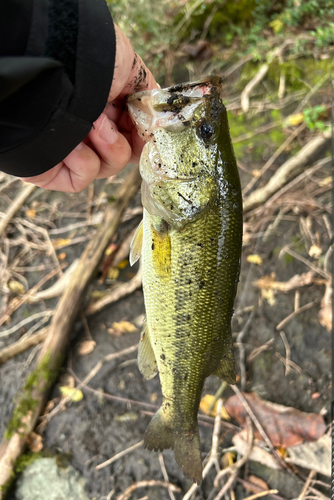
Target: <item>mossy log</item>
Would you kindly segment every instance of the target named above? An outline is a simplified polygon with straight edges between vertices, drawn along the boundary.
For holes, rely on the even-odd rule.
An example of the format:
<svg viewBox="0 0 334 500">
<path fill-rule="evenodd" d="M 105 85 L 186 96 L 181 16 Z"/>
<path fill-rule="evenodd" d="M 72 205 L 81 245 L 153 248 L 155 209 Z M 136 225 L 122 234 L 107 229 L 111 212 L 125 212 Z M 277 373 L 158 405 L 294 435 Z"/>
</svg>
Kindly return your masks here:
<svg viewBox="0 0 334 500">
<path fill-rule="evenodd" d="M 6 486 L 11 480 L 15 463 L 25 448 L 27 436 L 33 429 L 46 401 L 48 391 L 56 378 L 65 355 L 68 342 L 69 333 L 80 310 L 86 289 L 98 265 L 111 238 L 116 231 L 121 220 L 122 215 L 128 204 L 139 188 L 141 180 L 138 167 L 128 175 L 118 193 L 116 202 L 107 208 L 103 220 L 103 225 L 98 229 L 97 233 L 87 246 L 81 257 L 76 270 L 68 287 L 61 297 L 51 324 L 48 330 L 48 334 L 33 371 L 27 378 L 19 397 L 11 419 L 7 427 L 4 438 L 0 446 L 0 500 L 4 498 L 4 493 Z"/>
</svg>

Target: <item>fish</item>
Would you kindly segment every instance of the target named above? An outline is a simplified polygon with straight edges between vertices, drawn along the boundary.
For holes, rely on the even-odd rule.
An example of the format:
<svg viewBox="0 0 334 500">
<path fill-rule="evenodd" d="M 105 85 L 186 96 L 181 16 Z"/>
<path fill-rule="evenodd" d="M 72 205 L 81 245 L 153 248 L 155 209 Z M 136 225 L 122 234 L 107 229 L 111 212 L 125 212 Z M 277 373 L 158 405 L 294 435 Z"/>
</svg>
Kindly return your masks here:
<svg viewBox="0 0 334 500">
<path fill-rule="evenodd" d="M 147 427 L 144 438 L 146 449 L 159 451 L 172 447 L 176 461 L 184 475 L 200 485 L 202 480 L 202 460 L 197 415 L 205 378 L 213 374 L 230 383 L 235 383 L 235 367 L 231 328 L 231 321 L 239 277 L 242 241 L 242 198 L 238 169 L 230 136 L 226 109 L 221 99 L 222 81 L 220 77 L 210 76 L 199 81 L 176 85 L 169 88 L 138 92 L 128 97 L 128 111 L 140 136 L 145 142 L 139 165 L 142 181 L 141 189 L 143 209 L 143 218 L 133 238 L 130 254 L 131 266 L 141 257 L 143 289 L 146 319 L 138 349 L 138 364 L 140 372 L 147 380 L 159 373 L 162 392 L 162 404 Z"/>
</svg>

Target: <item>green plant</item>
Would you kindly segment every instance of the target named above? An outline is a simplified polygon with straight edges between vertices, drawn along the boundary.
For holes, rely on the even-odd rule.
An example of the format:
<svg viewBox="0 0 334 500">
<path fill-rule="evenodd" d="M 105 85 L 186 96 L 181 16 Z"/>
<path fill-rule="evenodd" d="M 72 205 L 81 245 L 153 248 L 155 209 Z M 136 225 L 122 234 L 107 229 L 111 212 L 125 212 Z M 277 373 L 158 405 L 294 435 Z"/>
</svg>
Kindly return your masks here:
<svg viewBox="0 0 334 500">
<path fill-rule="evenodd" d="M 307 127 L 311 130 L 316 130 L 323 131 L 325 128 L 325 123 L 320 119 L 320 115 L 324 112 L 326 108 L 321 105 L 319 105 L 312 108 L 308 108 L 304 110 L 304 120 Z"/>
</svg>

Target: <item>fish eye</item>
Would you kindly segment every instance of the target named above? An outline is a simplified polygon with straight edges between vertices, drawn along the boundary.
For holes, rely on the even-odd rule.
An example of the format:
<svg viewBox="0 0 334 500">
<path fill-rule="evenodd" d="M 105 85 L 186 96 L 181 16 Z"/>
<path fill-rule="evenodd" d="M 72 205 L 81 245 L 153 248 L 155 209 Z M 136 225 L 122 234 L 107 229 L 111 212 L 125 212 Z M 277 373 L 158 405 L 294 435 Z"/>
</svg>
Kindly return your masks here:
<svg viewBox="0 0 334 500">
<path fill-rule="evenodd" d="M 215 133 L 215 129 L 212 123 L 208 122 L 209 121 L 204 121 L 203 123 L 202 121 L 198 128 L 198 131 L 201 137 L 205 140 L 207 140 L 213 137 Z"/>
</svg>

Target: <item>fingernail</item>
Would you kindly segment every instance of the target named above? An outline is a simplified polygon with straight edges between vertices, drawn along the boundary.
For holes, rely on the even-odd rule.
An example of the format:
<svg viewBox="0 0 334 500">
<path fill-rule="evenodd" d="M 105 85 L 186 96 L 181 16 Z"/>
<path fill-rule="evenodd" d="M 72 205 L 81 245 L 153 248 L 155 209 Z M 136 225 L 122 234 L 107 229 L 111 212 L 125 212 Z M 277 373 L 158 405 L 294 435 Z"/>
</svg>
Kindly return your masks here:
<svg viewBox="0 0 334 500">
<path fill-rule="evenodd" d="M 105 141 L 108 143 L 113 144 L 117 141 L 119 134 L 115 127 L 111 124 L 107 117 L 104 117 L 100 127 L 98 131 L 99 136 Z"/>
</svg>

